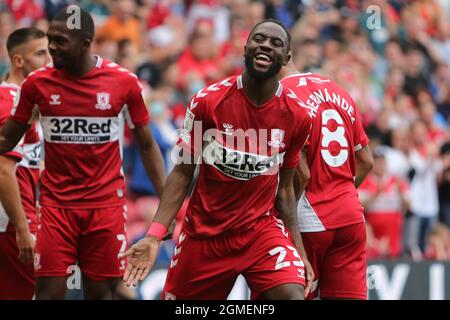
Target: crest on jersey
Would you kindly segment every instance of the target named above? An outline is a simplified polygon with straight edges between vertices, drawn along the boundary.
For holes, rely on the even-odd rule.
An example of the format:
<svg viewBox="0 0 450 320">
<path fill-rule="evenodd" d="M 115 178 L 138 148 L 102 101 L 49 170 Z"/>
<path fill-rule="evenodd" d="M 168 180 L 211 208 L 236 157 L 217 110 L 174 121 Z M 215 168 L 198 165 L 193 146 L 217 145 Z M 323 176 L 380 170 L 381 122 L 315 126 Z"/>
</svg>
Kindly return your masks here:
<svg viewBox="0 0 450 320">
<path fill-rule="evenodd" d="M 51 99 L 49 103 L 51 105 L 60 105 L 61 103 L 60 99 L 60 95 L 58 94 L 51 94 L 50 97 Z"/>
<path fill-rule="evenodd" d="M 110 94 L 105 92 L 98 92 L 97 95 L 97 102 L 95 106 L 96 109 L 102 110 L 106 110 L 111 108 L 110 99 Z"/>
<path fill-rule="evenodd" d="M 277 129 L 271 129 L 271 139 L 268 143 L 269 146 L 276 148 L 284 147 L 285 145 L 283 142 L 285 131 L 281 129 L 275 128 Z"/>
</svg>

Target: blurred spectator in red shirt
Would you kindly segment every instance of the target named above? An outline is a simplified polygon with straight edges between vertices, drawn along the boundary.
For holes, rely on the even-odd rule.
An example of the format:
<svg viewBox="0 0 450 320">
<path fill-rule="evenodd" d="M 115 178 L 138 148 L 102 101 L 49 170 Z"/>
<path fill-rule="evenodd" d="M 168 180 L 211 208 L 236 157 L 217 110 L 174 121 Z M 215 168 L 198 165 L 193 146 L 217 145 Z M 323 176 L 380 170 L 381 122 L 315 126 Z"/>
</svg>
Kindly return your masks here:
<svg viewBox="0 0 450 320">
<path fill-rule="evenodd" d="M 189 92 L 193 93 L 202 88 L 204 84 L 208 85 L 220 80 L 223 76 L 218 63 L 218 48 L 213 36 L 214 35 L 213 24 L 208 20 L 199 20 L 195 29 L 190 38 L 189 45 L 181 55 L 177 62 L 178 70 L 178 83 L 181 88 Z M 189 88 L 189 85 L 203 81 L 203 84 L 199 84 L 194 88 Z"/>
<path fill-rule="evenodd" d="M 230 29 L 231 27 L 229 40 L 223 44 L 220 50 L 220 57 L 221 65 L 223 73 L 227 76 L 237 75 L 241 73 L 243 69 L 244 63 L 242 57 L 242 52 L 245 45 L 248 34 L 248 31 L 246 27 L 244 18 L 240 16 L 234 16 L 231 18 Z"/>
<path fill-rule="evenodd" d="M 6 0 L 7 5 L 15 20 L 17 27 L 28 27 L 32 25 L 34 21 L 44 18 L 45 14 L 42 5 L 42 1 L 36 0 Z"/>
<path fill-rule="evenodd" d="M 389 246 L 387 254 L 389 258 L 398 258 L 402 252 L 403 213 L 409 206 L 409 187 L 407 182 L 403 179 L 387 172 L 384 147 L 379 147 L 374 150 L 374 167 L 369 175 L 358 189 L 361 201 L 364 207 L 366 220 L 368 224 L 372 227 L 375 238 L 379 240 L 387 239 Z"/>
</svg>

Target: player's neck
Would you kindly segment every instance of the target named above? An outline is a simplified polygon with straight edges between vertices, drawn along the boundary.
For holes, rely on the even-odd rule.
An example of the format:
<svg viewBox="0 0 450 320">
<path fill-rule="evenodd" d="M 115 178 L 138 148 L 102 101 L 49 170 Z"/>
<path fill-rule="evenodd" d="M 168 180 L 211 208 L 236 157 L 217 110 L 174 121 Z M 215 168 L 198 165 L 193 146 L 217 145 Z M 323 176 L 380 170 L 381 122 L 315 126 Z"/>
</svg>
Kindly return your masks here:
<svg viewBox="0 0 450 320">
<path fill-rule="evenodd" d="M 66 68 L 63 70 L 73 76 L 79 77 L 83 77 L 85 75 L 96 66 L 97 61 L 97 57 L 90 54 L 88 54 L 82 58 L 78 64 L 74 64 L 71 68 Z"/>
<path fill-rule="evenodd" d="M 24 79 L 24 77 L 21 71 L 16 69 L 17 68 L 12 68 L 10 72 L 7 76 L 4 81 L 8 83 L 10 83 L 20 86 Z"/>
<path fill-rule="evenodd" d="M 257 106 L 262 105 L 271 99 L 275 94 L 277 90 L 279 85 L 279 80 L 277 75 L 271 78 L 262 80 L 253 77 L 248 74 L 248 72 L 244 72 L 242 76 L 243 89 L 248 98 Z"/>
</svg>

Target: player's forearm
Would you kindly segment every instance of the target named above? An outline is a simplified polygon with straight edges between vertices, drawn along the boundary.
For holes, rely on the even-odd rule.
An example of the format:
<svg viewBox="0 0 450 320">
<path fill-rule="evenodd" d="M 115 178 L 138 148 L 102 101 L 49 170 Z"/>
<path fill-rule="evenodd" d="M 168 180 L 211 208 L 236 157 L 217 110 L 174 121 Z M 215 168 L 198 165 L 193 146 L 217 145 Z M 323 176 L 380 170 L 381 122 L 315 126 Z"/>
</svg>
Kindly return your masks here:
<svg viewBox="0 0 450 320">
<path fill-rule="evenodd" d="M 369 146 L 366 146 L 360 150 L 356 152 L 356 175 L 354 184 L 357 189 L 360 186 L 371 170 L 373 166 L 373 159 Z"/>
<path fill-rule="evenodd" d="M 4 125 L 0 127 L 0 155 L 12 150 L 17 145 L 24 134 L 29 127 L 29 125 L 23 125 L 11 120 L 7 120 Z"/>
<path fill-rule="evenodd" d="M 18 185 L 15 175 L 15 162 L 11 159 L 7 159 L 6 157 L 0 156 L 0 201 L 4 209 L 12 224 L 18 232 L 28 230 L 28 225 L 26 217 L 22 207 Z"/>
<path fill-rule="evenodd" d="M 303 247 L 299 230 L 298 225 L 297 211 L 295 197 L 293 188 L 280 188 L 278 191 L 275 205 L 280 217 L 283 221 L 286 226 L 289 230 L 293 238 L 296 247 L 303 250 Z"/>
<path fill-rule="evenodd" d="M 12 148 L 15 146 L 11 146 L 10 140 L 9 142 L 3 134 L 2 129 L 1 127 L 0 129 L 0 155 L 12 150 Z"/>
<path fill-rule="evenodd" d="M 193 173 L 196 165 L 180 164 L 175 166 L 175 167 L 168 177 L 164 187 L 156 215 L 153 222 L 158 222 L 164 225 L 168 228 L 180 209 L 187 195 L 188 189 L 193 176 Z"/>
<path fill-rule="evenodd" d="M 154 143 L 146 148 L 140 148 L 140 155 L 145 169 L 148 176 L 152 182 L 159 197 L 162 196 L 165 179 L 165 171 L 163 158 L 161 153 L 157 145 Z"/>
</svg>

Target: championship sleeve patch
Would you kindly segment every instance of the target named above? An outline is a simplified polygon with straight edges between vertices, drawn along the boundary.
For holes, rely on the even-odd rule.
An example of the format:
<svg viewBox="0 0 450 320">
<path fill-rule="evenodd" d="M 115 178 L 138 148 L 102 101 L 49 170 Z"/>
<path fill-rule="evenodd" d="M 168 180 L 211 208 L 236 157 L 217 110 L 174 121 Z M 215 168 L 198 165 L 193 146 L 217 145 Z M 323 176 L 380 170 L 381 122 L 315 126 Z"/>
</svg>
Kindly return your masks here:
<svg viewBox="0 0 450 320">
<path fill-rule="evenodd" d="M 20 95 L 21 93 L 20 88 L 19 88 L 15 95 L 13 102 L 13 108 L 11 110 L 11 115 L 14 116 L 18 105 L 20 100 Z"/>
<path fill-rule="evenodd" d="M 190 141 L 191 137 L 190 132 L 185 129 L 181 129 L 179 137 L 180 135 L 181 140 L 188 144 Z"/>
<path fill-rule="evenodd" d="M 191 132 L 193 128 L 193 125 L 195 117 L 194 113 L 188 109 L 187 108 L 184 124 L 184 129 L 188 131 L 186 132 Z"/>
</svg>

